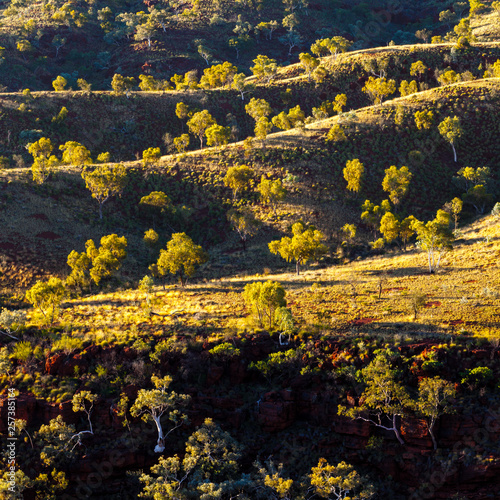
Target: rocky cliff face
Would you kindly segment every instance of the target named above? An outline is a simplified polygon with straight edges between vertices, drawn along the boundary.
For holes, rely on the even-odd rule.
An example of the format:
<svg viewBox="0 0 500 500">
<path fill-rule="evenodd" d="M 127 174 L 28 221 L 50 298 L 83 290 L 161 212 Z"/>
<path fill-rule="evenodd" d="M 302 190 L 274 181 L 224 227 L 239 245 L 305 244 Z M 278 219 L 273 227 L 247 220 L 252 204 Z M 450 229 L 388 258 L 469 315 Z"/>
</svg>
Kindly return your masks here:
<svg viewBox="0 0 500 500">
<path fill-rule="evenodd" d="M 391 476 L 402 488 L 402 493 L 414 500 L 429 498 L 441 499 L 450 498 L 458 491 L 476 500 L 500 498 L 500 456 L 497 451 L 500 434 L 500 412 L 485 400 L 481 411 L 460 411 L 439 418 L 435 431 L 440 450 L 434 452 L 426 421 L 416 418 L 403 418 L 400 425 L 404 446 L 398 443 L 393 433 L 381 430 L 362 420 L 354 420 L 337 415 L 338 394 L 317 376 L 301 377 L 286 381 L 286 388 L 258 393 L 255 382 L 256 373 L 248 369 L 249 362 L 267 356 L 272 350 L 272 342 L 257 340 L 247 346 L 243 356 L 219 363 L 207 357 L 206 352 L 199 353 L 201 365 L 206 372 L 202 385 L 185 387 L 192 397 L 189 432 L 207 417 L 213 417 L 236 437 L 249 426 L 257 424 L 260 430 L 255 446 L 260 442 L 275 440 L 280 443 L 280 435 L 305 426 L 321 429 L 327 437 L 309 444 L 325 456 L 337 456 L 340 445 L 345 460 L 357 466 L 368 460 L 381 477 Z M 132 425 L 134 437 L 143 437 L 143 445 L 130 447 L 128 433 L 116 411 L 114 399 L 100 398 L 91 417 L 97 435 L 85 438 L 92 451 L 78 462 L 77 467 L 67 471 L 72 485 L 94 499 L 107 492 L 118 493 L 123 485 L 120 481 L 128 470 L 148 469 L 159 457 L 150 450 L 155 439 L 155 429 L 137 420 Z M 27 421 L 28 429 L 35 429 L 61 414 L 66 423 L 83 426 L 81 415 L 73 413 L 70 401 L 58 404 L 50 404 L 27 393 L 22 393 L 16 399 L 16 417 Z M 70 356 L 55 354 L 45 360 L 45 373 L 64 376 L 74 372 L 75 365 L 84 373 L 93 358 L 107 355 L 103 350 L 95 349 Z M 0 396 L 0 433 L 5 434 L 7 421 L 7 396 Z M 138 387 L 130 385 L 124 389 L 132 402 L 135 397 Z M 371 437 L 383 438 L 378 450 L 368 446 Z M 348 404 L 356 405 L 356 397 L 347 393 Z M 250 389 L 258 396 L 249 398 Z M 95 445 L 102 439 L 102 448 Z M 124 351 L 123 356 L 131 356 Z"/>
</svg>

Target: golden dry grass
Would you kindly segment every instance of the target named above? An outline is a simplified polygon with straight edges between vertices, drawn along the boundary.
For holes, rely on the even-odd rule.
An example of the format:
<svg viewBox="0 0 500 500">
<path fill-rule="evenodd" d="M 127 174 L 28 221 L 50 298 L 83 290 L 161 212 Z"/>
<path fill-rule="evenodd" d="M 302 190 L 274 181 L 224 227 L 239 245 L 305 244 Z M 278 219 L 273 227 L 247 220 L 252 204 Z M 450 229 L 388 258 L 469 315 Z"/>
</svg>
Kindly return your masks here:
<svg viewBox="0 0 500 500">
<path fill-rule="evenodd" d="M 56 179 L 49 182 L 56 190 L 59 185 L 80 186 L 82 195 L 72 197 L 71 206 L 62 207 L 53 199 L 34 191 L 31 185 L 29 169 L 11 169 L 0 172 L 0 180 L 7 183 L 5 192 L 11 197 L 2 214 L 4 231 L 0 243 L 14 243 L 27 251 L 26 255 L 19 255 L 20 266 L 14 267 L 11 260 L 6 260 L 0 269 L 0 285 L 11 287 L 15 285 L 25 288 L 33 281 L 33 277 L 43 277 L 53 274 L 63 274 L 69 270 L 64 264 L 70 251 L 74 249 L 81 251 L 86 240 L 91 238 L 98 241 L 104 230 L 87 222 L 97 216 L 97 205 L 84 188 L 78 167 L 60 167 Z M 285 204 L 280 207 L 278 217 L 274 218 L 262 211 L 259 215 L 275 230 L 286 230 L 287 224 L 300 218 L 318 225 L 322 230 L 331 232 L 346 223 L 356 222 L 354 213 L 336 202 L 323 203 L 328 197 L 328 192 L 322 191 L 320 186 L 304 176 L 293 188 L 298 194 L 292 193 Z M 492 93 L 500 91 L 500 79 L 491 79 L 463 82 L 388 101 L 381 106 L 370 106 L 356 111 L 357 122 L 366 127 L 367 133 L 389 118 L 381 112 L 401 105 L 410 112 L 427 107 L 445 97 L 446 90 L 453 87 L 480 88 Z M 324 144 L 324 134 L 334 124 L 346 118 L 341 116 L 330 118 L 307 125 L 305 131 L 295 129 L 268 135 L 266 148 L 284 148 L 301 145 L 314 147 Z M 172 156 L 162 157 L 161 167 L 166 173 L 172 169 L 186 176 L 196 170 L 200 172 L 216 172 L 220 179 L 224 176 L 226 167 L 220 164 L 221 157 L 220 152 L 212 148 L 188 153 L 185 160 Z M 257 180 L 263 174 L 280 176 L 287 175 L 282 169 L 264 163 L 256 171 Z M 129 247 L 140 253 L 142 249 L 140 235 L 129 238 Z M 54 241 L 38 238 L 36 234 L 51 231 L 63 237 Z M 227 154 L 244 148 L 242 142 L 229 145 L 226 149 Z M 17 277 L 31 275 L 31 282 L 21 283 Z M 123 163 L 128 168 L 138 167 L 139 161 Z M 45 214 L 45 220 L 30 217 L 37 214 Z M 38 254 L 40 259 L 33 258 L 31 254 Z M 4 253 L 0 246 L 0 260 Z M 118 231 L 114 228 L 106 233 Z"/>
<path fill-rule="evenodd" d="M 248 314 L 241 294 L 246 284 L 256 280 L 273 280 L 282 283 L 287 292 L 287 299 L 299 331 L 314 336 L 377 334 L 397 335 L 473 334 L 487 337 L 499 332 L 500 292 L 500 271 L 497 264 L 500 253 L 500 220 L 489 215 L 462 229 L 454 249 L 443 257 L 441 270 L 431 276 L 427 271 L 426 255 L 413 248 L 406 253 L 394 252 L 340 266 L 334 266 L 322 269 L 312 265 L 298 276 L 293 273 L 286 273 L 232 277 L 189 286 L 183 289 L 176 285 L 155 288 L 153 314 L 150 319 L 144 315 L 141 305 L 145 298 L 144 293 L 134 290 L 95 295 L 67 302 L 60 321 L 76 335 L 98 342 L 132 344 L 139 334 L 151 338 L 174 334 L 181 335 L 225 337 L 252 330 L 252 323 L 245 319 Z M 414 322 L 410 296 L 416 292 L 426 294 L 426 304 Z M 383 272 L 382 297 L 378 298 L 379 281 Z"/>
<path fill-rule="evenodd" d="M 482 2 L 488 7 L 485 11 L 473 17 L 471 21 L 471 27 L 474 35 L 479 41 L 484 42 L 497 41 L 500 36 L 500 16 L 491 6 L 494 0 L 489 0 Z"/>
</svg>

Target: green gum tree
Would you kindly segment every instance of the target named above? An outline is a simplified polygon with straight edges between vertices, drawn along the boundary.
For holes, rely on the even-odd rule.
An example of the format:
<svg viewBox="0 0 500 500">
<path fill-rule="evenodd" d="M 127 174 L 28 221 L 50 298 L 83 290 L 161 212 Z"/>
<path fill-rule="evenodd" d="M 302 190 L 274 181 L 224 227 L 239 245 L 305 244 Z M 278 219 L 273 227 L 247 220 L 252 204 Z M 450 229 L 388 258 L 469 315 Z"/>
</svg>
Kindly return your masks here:
<svg viewBox="0 0 500 500">
<path fill-rule="evenodd" d="M 292 128 L 303 126 L 305 119 L 305 114 L 301 109 L 299 105 L 289 110 L 288 114 L 284 111 L 280 113 L 271 120 L 273 125 L 283 130 L 288 130 Z"/>
<path fill-rule="evenodd" d="M 334 124 L 329 131 L 326 136 L 326 141 L 337 142 L 342 142 L 347 140 L 347 137 L 343 128 L 338 124 Z"/>
<path fill-rule="evenodd" d="M 94 405 L 98 398 L 96 394 L 91 393 L 90 391 L 85 390 L 79 392 L 73 396 L 72 401 L 72 408 L 74 412 L 81 412 L 83 411 L 86 415 L 89 427 L 89 429 L 78 433 L 73 435 L 71 439 L 76 441 L 74 447 L 82 444 L 81 441 L 82 437 L 86 434 L 94 435 L 93 427 L 91 419 L 91 415 L 94 407 Z"/>
<path fill-rule="evenodd" d="M 66 281 L 67 286 L 72 287 L 78 287 L 81 293 L 86 288 L 91 286 L 92 280 L 91 281 L 89 270 L 92 262 L 90 257 L 84 252 L 79 253 L 73 249 L 68 256 L 67 263 L 72 270 Z"/>
<path fill-rule="evenodd" d="M 285 237 L 280 240 L 273 241 L 269 243 L 269 250 L 274 254 L 278 254 L 288 262 L 292 261 L 296 261 L 296 274 L 300 275 L 300 266 L 310 260 L 316 260 L 328 251 L 327 246 L 320 242 L 325 238 L 323 233 L 313 227 L 306 228 L 302 222 L 298 222 L 292 225 L 292 237 Z"/>
<path fill-rule="evenodd" d="M 389 200 L 383 200 L 380 205 L 376 205 L 369 200 L 365 200 L 361 207 L 362 211 L 361 216 L 361 220 L 365 223 L 372 227 L 373 231 L 374 237 L 376 237 L 380 224 L 381 219 L 383 215 L 391 210 L 391 208 Z"/>
<path fill-rule="evenodd" d="M 393 94 L 396 90 L 396 84 L 394 80 L 388 80 L 384 77 L 377 78 L 370 76 L 362 89 L 362 91 L 369 95 L 375 104 L 382 104 L 383 99 L 388 96 Z"/>
<path fill-rule="evenodd" d="M 397 381 L 397 371 L 391 368 L 390 362 L 385 355 L 379 354 L 368 366 L 362 369 L 360 373 L 362 381 L 366 387 L 360 398 L 359 406 L 350 408 L 339 405 L 338 410 L 339 415 L 343 415 L 351 418 L 364 420 L 376 426 L 394 433 L 400 444 L 405 444 L 400 434 L 398 419 L 406 413 L 406 409 L 410 403 L 410 399 L 406 389 Z"/>
<path fill-rule="evenodd" d="M 437 441 L 434 432 L 435 425 L 439 417 L 444 414 L 453 412 L 452 400 L 456 397 L 456 391 L 452 383 L 435 376 L 434 378 L 424 378 L 419 383 L 419 397 L 416 406 L 419 413 L 426 419 L 430 436 L 435 450 L 437 449 Z"/>
<path fill-rule="evenodd" d="M 172 274 L 178 273 L 181 282 L 181 286 L 184 287 L 187 279 L 193 275 L 198 265 L 202 264 L 208 260 L 208 256 L 203 250 L 201 246 L 195 244 L 189 236 L 184 233 L 173 233 L 171 239 L 167 244 L 167 250 L 161 249 L 157 264 L 158 272 L 163 276 L 168 272 Z"/>
<path fill-rule="evenodd" d="M 233 200 L 235 200 L 240 192 L 244 190 L 249 187 L 251 179 L 253 178 L 254 173 L 253 169 L 246 165 L 237 166 L 229 167 L 223 180 L 225 186 L 230 188 L 233 193 Z"/>
<path fill-rule="evenodd" d="M 439 267 L 442 254 L 447 250 L 452 249 L 452 242 L 454 238 L 453 233 L 449 228 L 450 222 L 450 214 L 442 210 L 438 210 L 435 219 L 426 223 L 414 219 L 411 224 L 411 228 L 417 235 L 417 243 L 419 247 L 427 253 L 428 259 L 429 273 L 434 273 Z"/>
<path fill-rule="evenodd" d="M 63 153 L 62 158 L 62 162 L 69 165 L 73 165 L 81 167 L 92 163 L 90 152 L 86 147 L 79 143 L 75 141 L 68 141 L 63 145 L 59 146 L 59 148 Z"/>
<path fill-rule="evenodd" d="M 270 460 L 266 461 L 264 465 L 259 462 L 254 464 L 258 469 L 261 480 L 264 484 L 260 487 L 265 489 L 266 500 L 292 500 L 293 496 L 293 492 L 292 489 L 294 485 L 294 481 L 291 479 L 283 477 L 283 465 L 280 463 L 277 467 L 274 463 L 271 458 Z"/>
<path fill-rule="evenodd" d="M 254 90 L 255 86 L 253 83 L 247 81 L 246 74 L 240 73 L 235 75 L 231 84 L 231 88 L 238 91 L 240 94 L 242 102 L 245 94 Z"/>
<path fill-rule="evenodd" d="M 258 80 L 268 84 L 276 75 L 278 67 L 276 61 L 264 55 L 258 55 L 256 59 L 253 60 L 254 65 L 250 69 L 255 76 L 256 76 Z"/>
<path fill-rule="evenodd" d="M 215 124 L 206 129 L 205 134 L 207 138 L 207 146 L 214 146 L 217 148 L 227 145 L 230 139 L 231 135 L 231 128 L 220 125 Z"/>
<path fill-rule="evenodd" d="M 258 98 L 252 98 L 246 106 L 245 104 L 245 111 L 257 122 L 261 118 L 269 116 L 271 113 L 271 108 L 269 104 L 266 100 Z"/>
<path fill-rule="evenodd" d="M 355 159 L 347 161 L 346 166 L 343 170 L 344 179 L 346 180 L 347 184 L 347 190 L 355 192 L 357 197 L 361 188 L 361 184 L 365 169 L 364 165 L 358 159 Z"/>
<path fill-rule="evenodd" d="M 228 212 L 227 217 L 233 229 L 237 231 L 242 242 L 243 247 L 243 251 L 246 251 L 246 242 L 248 238 L 254 236 L 258 231 L 261 225 L 261 221 L 256 218 L 253 212 L 250 208 L 244 207 L 243 209 L 237 210 L 232 209 Z"/>
<path fill-rule="evenodd" d="M 142 159 L 144 168 L 146 172 L 153 169 L 158 165 L 161 158 L 161 152 L 159 147 L 151 147 L 143 151 Z"/>
<path fill-rule="evenodd" d="M 93 240 L 88 240 L 85 245 L 86 247 L 86 253 L 90 258 L 92 263 L 92 267 L 89 272 L 91 278 L 97 286 L 103 278 L 111 277 L 115 272 L 119 270 L 126 255 L 127 240 L 124 236 L 119 237 L 115 234 L 103 236 L 100 241 L 100 247 L 96 248 Z"/>
<path fill-rule="evenodd" d="M 53 87 L 56 92 L 61 92 L 65 90 L 66 90 L 67 80 L 62 76 L 60 75 L 56 77 L 56 78 L 52 83 Z"/>
<path fill-rule="evenodd" d="M 311 46 L 311 52 L 316 55 L 320 56 L 329 55 L 335 59 L 341 53 L 345 53 L 353 43 L 343 37 L 339 36 L 335 36 L 331 38 L 326 38 L 318 40 L 313 44 Z"/>
<path fill-rule="evenodd" d="M 456 140 L 462 135 L 462 130 L 459 118 L 455 116 L 445 118 L 438 126 L 439 133 L 443 136 L 447 142 L 449 142 L 452 148 L 454 156 L 454 161 L 457 162 L 457 155 L 455 147 Z"/>
<path fill-rule="evenodd" d="M 410 76 L 417 76 L 420 80 L 428 69 L 427 66 L 421 61 L 419 60 L 411 64 L 410 71 Z"/>
<path fill-rule="evenodd" d="M 389 193 L 389 197 L 392 203 L 397 206 L 408 191 L 408 188 L 413 175 L 405 165 L 398 169 L 396 166 L 392 166 L 385 170 L 385 175 L 382 184 L 383 190 Z"/>
<path fill-rule="evenodd" d="M 414 117 L 416 126 L 419 130 L 424 129 L 430 129 L 432 125 L 434 118 L 434 113 L 430 110 L 423 110 L 421 111 L 416 111 Z"/>
<path fill-rule="evenodd" d="M 34 181 L 38 184 L 43 184 L 53 171 L 55 166 L 59 165 L 59 161 L 55 156 L 51 154 L 54 147 L 50 139 L 43 137 L 37 141 L 28 145 L 28 152 L 33 156 L 34 162 L 31 168 Z"/>
<path fill-rule="evenodd" d="M 454 222 L 454 234 L 456 234 L 458 226 L 458 222 L 463 206 L 463 202 L 460 198 L 456 197 L 449 202 L 444 205 L 444 210 L 450 213 L 453 218 Z"/>
<path fill-rule="evenodd" d="M 290 342 L 291 336 L 294 330 L 294 324 L 293 317 L 292 313 L 290 309 L 284 306 L 280 306 L 275 310 L 274 319 L 276 326 L 280 332 L 279 337 L 279 341 L 280 345 L 285 345 Z M 286 342 L 282 341 L 284 336 L 288 336 L 288 341 Z"/>
<path fill-rule="evenodd" d="M 119 74 L 115 74 L 111 82 L 111 86 L 113 90 L 113 93 L 117 96 L 123 95 L 125 94 L 128 99 L 131 91 L 135 84 L 135 79 L 132 77 L 125 77 Z"/>
<path fill-rule="evenodd" d="M 244 492 L 255 491 L 255 486 L 249 474 L 237 475 L 242 452 L 241 447 L 230 434 L 224 431 L 212 419 L 207 418 L 201 426 L 191 435 L 186 443 L 186 449 L 181 460 L 178 455 L 167 457 L 161 456 L 157 464 L 150 469 L 153 475 L 143 474 L 139 479 L 145 486 L 140 496 L 151 498 L 179 500 L 189 499 L 212 500 L 226 498 L 249 498 L 240 494 Z"/>
<path fill-rule="evenodd" d="M 286 293 L 283 287 L 280 283 L 269 280 L 264 283 L 260 282 L 248 283 L 244 289 L 243 296 L 246 303 L 256 316 L 261 327 L 267 322 L 269 328 L 273 327 L 276 318 L 275 313 L 278 308 L 287 306 L 285 298 Z"/>
<path fill-rule="evenodd" d="M 340 94 L 336 95 L 335 99 L 332 103 L 332 109 L 339 115 L 341 114 L 344 107 L 346 106 L 347 102 L 347 98 L 346 94 Z"/>
<path fill-rule="evenodd" d="M 335 466 L 329 465 L 325 458 L 320 458 L 317 466 L 312 468 L 309 476 L 312 487 L 316 495 L 322 498 L 340 500 L 356 499 L 357 500 L 367 500 L 373 497 L 375 493 L 374 487 L 351 466 L 345 462 L 341 462 Z"/>
<path fill-rule="evenodd" d="M 200 141 L 200 148 L 203 149 L 203 138 L 207 129 L 212 126 L 216 124 L 215 120 L 210 113 L 206 109 L 201 111 L 193 114 L 187 124 L 190 132 L 198 137 Z"/>
<path fill-rule="evenodd" d="M 102 219 L 102 206 L 112 196 L 121 194 L 127 182 L 127 173 L 124 166 L 119 164 L 113 166 L 101 165 L 91 171 L 87 168 L 83 169 L 81 176 L 85 180 L 86 186 L 91 192 L 92 196 L 99 203 L 99 218 Z"/>
<path fill-rule="evenodd" d="M 152 418 L 157 428 L 158 434 L 157 443 L 154 449 L 155 453 L 162 453 L 165 449 L 165 439 L 176 429 L 182 425 L 187 421 L 187 416 L 178 409 L 186 406 L 190 399 L 190 395 L 178 394 L 168 389 L 173 380 L 171 376 L 166 376 L 162 378 L 153 375 L 151 379 L 155 389 L 140 389 L 136 399 L 130 410 L 131 415 L 135 417 L 140 417 L 145 421 Z M 169 419 L 174 425 L 165 435 L 161 421 L 162 415 L 167 415 Z"/>
<path fill-rule="evenodd" d="M 173 144 L 176 149 L 178 153 L 183 154 L 189 145 L 190 141 L 189 135 L 187 134 L 182 134 L 182 135 L 173 139 Z"/>
<path fill-rule="evenodd" d="M 66 281 L 67 285 L 72 286 L 78 286 L 81 290 L 91 286 L 93 281 L 97 286 L 103 278 L 108 278 L 121 267 L 122 263 L 126 256 L 126 250 L 127 242 L 125 237 L 119 237 L 115 234 L 103 236 L 100 241 L 100 247 L 97 249 L 93 240 L 88 240 L 85 245 L 86 251 L 79 253 L 74 250 L 68 255 L 67 263 L 72 270 Z"/>
<path fill-rule="evenodd" d="M 302 53 L 299 55 L 299 59 L 302 66 L 307 75 L 309 83 L 311 80 L 312 74 L 315 69 L 320 65 L 320 60 L 308 53 Z"/>
<path fill-rule="evenodd" d="M 175 113 L 177 117 L 181 120 L 182 131 L 184 131 L 184 121 L 189 115 L 189 106 L 182 102 L 178 102 L 176 105 Z"/>
<path fill-rule="evenodd" d="M 398 238 L 400 230 L 400 225 L 399 221 L 395 215 L 390 212 L 386 212 L 382 217 L 380 223 L 380 232 L 383 236 L 385 241 L 389 244 Z"/>
<path fill-rule="evenodd" d="M 64 283 L 60 278 L 52 277 L 46 282 L 39 281 L 26 292 L 26 298 L 33 306 L 41 312 L 46 321 L 52 324 L 58 312 L 60 304 L 66 296 L 66 291 Z"/>
<path fill-rule="evenodd" d="M 281 179 L 271 180 L 266 178 L 262 175 L 261 181 L 257 188 L 258 192 L 259 191 L 262 202 L 269 204 L 272 208 L 275 215 L 276 215 L 276 210 L 278 203 L 282 202 L 286 197 L 287 192 L 285 187 L 284 187 Z"/>
</svg>

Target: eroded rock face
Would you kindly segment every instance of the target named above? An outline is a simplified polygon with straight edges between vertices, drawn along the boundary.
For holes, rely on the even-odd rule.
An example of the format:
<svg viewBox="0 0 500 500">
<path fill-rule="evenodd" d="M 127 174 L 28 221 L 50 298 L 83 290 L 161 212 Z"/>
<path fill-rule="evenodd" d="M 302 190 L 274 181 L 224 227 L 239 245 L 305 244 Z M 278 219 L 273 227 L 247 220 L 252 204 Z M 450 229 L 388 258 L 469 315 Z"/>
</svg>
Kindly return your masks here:
<svg viewBox="0 0 500 500">
<path fill-rule="evenodd" d="M 37 404 L 37 401 L 35 397 L 29 394 L 21 394 L 16 397 L 15 416 L 16 419 L 21 419 L 26 421 L 28 426 L 33 424 L 35 420 Z M 6 433 L 8 426 L 8 396 L 6 394 L 0 397 L 0 433 Z"/>
<path fill-rule="evenodd" d="M 412 445 L 429 449 L 433 447 L 433 443 L 428 430 L 428 426 L 426 420 L 415 418 L 409 418 L 402 419 L 401 426 L 401 435 L 403 439 L 408 445 Z M 439 430 L 435 428 L 436 433 Z"/>
<path fill-rule="evenodd" d="M 58 353 L 46 359 L 45 368 L 46 373 L 51 375 L 66 376 L 73 376 L 77 373 L 84 373 L 88 368 L 87 354 L 83 352 L 84 353 L 71 355 L 69 356 L 64 353 Z"/>
<path fill-rule="evenodd" d="M 276 432 L 285 429 L 294 423 L 297 411 L 296 410 L 297 406 L 294 400 L 292 392 L 288 390 L 281 390 L 283 391 L 270 392 L 266 394 L 258 404 L 258 420 L 265 432 Z"/>
<path fill-rule="evenodd" d="M 220 381 L 224 373 L 224 367 L 222 366 L 215 365 L 211 365 L 208 370 L 207 379 L 206 384 L 209 386 L 213 385 Z"/>
<path fill-rule="evenodd" d="M 258 422 L 262 431 L 256 441 L 255 456 L 259 451 L 259 443 L 274 440 L 280 453 L 280 437 L 303 426 L 322 428 L 327 437 L 310 444 L 324 456 L 335 456 L 341 446 L 344 459 L 356 466 L 366 463 L 369 439 L 375 435 L 383 439 L 378 460 L 370 460 L 382 478 L 389 475 L 403 487 L 408 498 L 449 499 L 456 493 L 458 485 L 465 496 L 479 500 L 500 497 L 500 457 L 485 452 L 500 439 L 500 418 L 493 410 L 468 414 L 458 413 L 441 417 L 434 428 L 439 448 L 456 451 L 456 459 L 449 468 L 430 467 L 434 454 L 432 441 L 425 420 L 408 417 L 401 420 L 401 435 L 406 445 L 400 446 L 393 433 L 379 429 L 367 422 L 337 415 L 338 396 L 334 388 L 325 386 L 320 377 L 296 377 L 283 383 L 289 388 L 263 393 L 252 402 L 245 392 L 255 380 L 255 371 L 248 370 L 249 361 L 265 358 L 274 347 L 267 339 L 254 339 L 239 357 L 220 364 L 203 357 L 203 367 L 207 376 L 202 387 L 195 384 L 183 389 L 193 397 L 188 411 L 191 423 L 185 430 L 189 434 L 208 417 L 216 419 L 235 437 L 251 423 Z M 77 469 L 66 472 L 71 483 L 95 492 L 119 493 L 120 479 L 128 470 L 147 469 L 159 459 L 148 446 L 140 451 L 123 448 L 128 431 L 116 411 L 116 398 L 99 398 L 91 417 L 97 435 L 85 438 L 90 449 L 97 450 L 100 440 L 99 433 L 106 432 L 106 443 L 115 443 L 120 456 L 111 460 L 109 448 L 93 451 L 79 462 Z M 31 431 L 61 415 L 66 422 L 82 430 L 82 414 L 73 413 L 71 401 L 52 405 L 24 392 L 17 397 L 16 417 L 26 420 Z M 106 349 L 94 346 L 75 354 L 56 353 L 45 360 L 45 371 L 56 376 L 73 375 L 76 366 L 82 371 L 93 362 L 105 360 L 112 353 L 118 363 L 135 358 L 132 352 L 114 348 Z M 131 423 L 133 432 L 139 432 L 145 441 L 155 442 L 156 431 L 153 425 L 148 426 L 138 419 Z M 0 432 L 5 433 L 7 424 L 7 397 L 3 395 L 0 399 Z M 128 385 L 122 389 L 132 403 L 135 399 L 140 386 Z M 347 393 L 347 404 L 354 407 L 359 403 L 357 394 Z M 174 373 L 175 367 L 163 363 L 162 372 Z M 480 463 L 472 459 L 476 454 L 484 457 Z M 176 453 L 167 444 L 166 455 Z M 101 484 L 95 483 L 96 473 L 100 477 Z M 423 483 L 431 485 L 424 492 Z"/>
</svg>

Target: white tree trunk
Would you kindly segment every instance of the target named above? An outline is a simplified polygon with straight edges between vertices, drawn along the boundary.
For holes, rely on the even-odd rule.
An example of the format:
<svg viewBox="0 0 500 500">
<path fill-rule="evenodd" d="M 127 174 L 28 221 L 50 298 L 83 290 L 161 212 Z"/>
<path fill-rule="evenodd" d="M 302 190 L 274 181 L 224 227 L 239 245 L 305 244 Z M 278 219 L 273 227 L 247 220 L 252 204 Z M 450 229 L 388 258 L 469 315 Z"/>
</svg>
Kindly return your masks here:
<svg viewBox="0 0 500 500">
<path fill-rule="evenodd" d="M 158 433 L 158 437 L 157 444 L 153 450 L 157 453 L 161 453 L 163 452 L 165 448 L 164 441 L 164 436 L 162 426 L 160 420 L 161 416 L 153 416 L 153 418 L 157 427 Z"/>
<path fill-rule="evenodd" d="M 453 142 L 451 142 L 452 150 L 453 148 L 454 158 L 454 162 L 457 162 L 457 156 L 455 148 Z"/>
<path fill-rule="evenodd" d="M 396 417 L 399 416 L 395 414 L 394 416 L 393 414 L 393 430 L 396 436 L 396 437 L 401 445 L 404 445 L 404 442 L 401 436 L 397 427 L 396 421 Z"/>
</svg>

